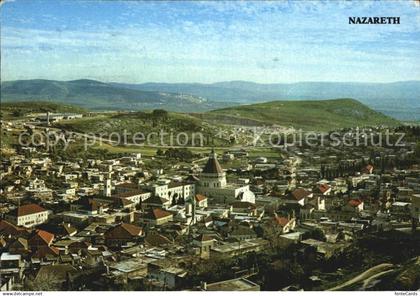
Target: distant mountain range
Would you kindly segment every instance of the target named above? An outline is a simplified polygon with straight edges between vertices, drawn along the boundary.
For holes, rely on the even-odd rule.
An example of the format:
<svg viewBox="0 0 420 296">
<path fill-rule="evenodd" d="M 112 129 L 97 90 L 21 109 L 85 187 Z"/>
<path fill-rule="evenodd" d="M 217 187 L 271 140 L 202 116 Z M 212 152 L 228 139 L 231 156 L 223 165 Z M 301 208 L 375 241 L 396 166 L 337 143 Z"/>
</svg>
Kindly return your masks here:
<svg viewBox="0 0 420 296">
<path fill-rule="evenodd" d="M 4 82 L 1 83 L 1 98 L 3 102 L 36 101 L 46 101 L 66 103 L 75 105 L 93 110 L 134 110 L 155 109 L 159 108 L 173 111 L 192 112 L 205 111 L 230 105 L 222 102 L 212 102 L 194 95 L 175 93 L 160 91 L 147 91 L 121 87 L 110 84 L 92 80 L 81 79 L 83 80 L 66 81 L 40 80 L 24 80 Z"/>
<path fill-rule="evenodd" d="M 406 81 L 390 83 L 315 82 L 303 82 L 287 84 L 262 84 L 244 81 L 233 81 L 229 82 L 222 82 L 210 84 L 186 83 L 171 84 L 167 83 L 123 84 L 114 84 L 128 88 L 152 91 L 161 91 L 181 93 L 186 93 L 198 96 L 214 101 L 230 102 L 240 104 L 245 104 L 278 100 L 312 100 L 342 98 L 354 98 L 374 109 L 383 113 L 402 120 L 420 120 L 420 81 Z"/>
<path fill-rule="evenodd" d="M 333 82 L 305 82 L 286 84 L 261 84 L 244 81 L 234 81 L 209 84 L 191 83 L 147 83 L 139 84 L 107 83 L 91 80 L 82 79 L 73 81 L 35 80 L 23 80 L 2 82 L 1 87 L 2 101 L 31 101 L 36 100 L 62 102 L 78 105 L 87 108 L 97 110 L 134 110 L 164 108 L 171 111 L 200 112 L 236 105 L 247 104 L 279 100 L 317 100 L 341 98 L 353 98 L 378 111 L 401 120 L 420 121 L 420 81 L 408 81 L 389 83 L 355 83 Z"/>
</svg>

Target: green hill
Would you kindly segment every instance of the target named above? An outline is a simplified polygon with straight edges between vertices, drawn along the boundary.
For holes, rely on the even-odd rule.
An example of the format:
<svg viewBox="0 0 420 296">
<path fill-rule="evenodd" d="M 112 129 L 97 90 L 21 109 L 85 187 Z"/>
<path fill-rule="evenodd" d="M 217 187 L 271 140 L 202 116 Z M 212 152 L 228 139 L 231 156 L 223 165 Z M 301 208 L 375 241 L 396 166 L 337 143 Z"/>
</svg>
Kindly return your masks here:
<svg viewBox="0 0 420 296">
<path fill-rule="evenodd" d="M 126 133 L 128 144 L 132 142 L 133 136 L 137 133 L 143 134 L 148 143 L 156 145 L 172 145 L 176 145 L 177 137 L 180 133 L 184 133 L 189 136 L 180 136 L 180 143 L 188 138 L 188 144 L 192 141 L 198 143 L 200 139 L 199 134 L 203 135 L 203 143 L 210 137 L 217 133 L 216 126 L 207 124 L 192 116 L 184 113 L 167 112 L 160 110 L 155 110 L 152 112 L 145 112 L 141 111 L 133 112 L 117 112 L 103 113 L 78 119 L 61 121 L 52 126 L 67 130 L 82 133 L 87 133 L 99 135 L 106 137 L 109 135 L 117 133 L 122 136 Z M 223 146 L 229 143 L 220 139 L 215 144 Z M 142 142 L 141 140 L 136 140 L 138 143 Z M 136 138 L 140 139 L 141 135 Z"/>
<path fill-rule="evenodd" d="M 208 120 L 222 120 L 231 124 L 235 123 L 240 124 L 247 121 L 264 125 L 273 125 L 290 126 L 303 129 L 325 131 L 348 127 L 363 126 L 385 125 L 390 126 L 399 125 L 398 121 L 379 112 L 373 110 L 354 99 L 333 99 L 335 100 L 301 101 L 276 101 L 264 103 L 231 107 L 211 111 L 206 113 L 204 118 Z"/>
<path fill-rule="evenodd" d="M 31 113 L 41 113 L 45 112 L 60 113 L 86 113 L 87 110 L 77 106 L 51 102 L 35 101 L 23 101 L 21 102 L 9 102 L 1 103 L 1 114 L 2 118 L 12 118 L 19 117 L 27 115 Z"/>
<path fill-rule="evenodd" d="M 420 81 L 403 81 L 388 83 L 367 83 L 345 82 L 313 82 L 279 83 L 262 84 L 248 81 L 226 81 L 209 84 L 195 83 L 155 83 L 133 84 L 116 84 L 129 88 L 147 91 L 155 91 L 172 92 L 189 94 L 205 98 L 211 101 L 224 102 L 236 102 L 236 104 L 251 104 L 272 101 L 282 98 L 287 98 L 287 100 L 317 100 L 320 98 L 355 98 L 364 104 L 375 110 L 391 116 L 400 120 L 406 120 L 413 121 L 420 120 Z"/>
</svg>

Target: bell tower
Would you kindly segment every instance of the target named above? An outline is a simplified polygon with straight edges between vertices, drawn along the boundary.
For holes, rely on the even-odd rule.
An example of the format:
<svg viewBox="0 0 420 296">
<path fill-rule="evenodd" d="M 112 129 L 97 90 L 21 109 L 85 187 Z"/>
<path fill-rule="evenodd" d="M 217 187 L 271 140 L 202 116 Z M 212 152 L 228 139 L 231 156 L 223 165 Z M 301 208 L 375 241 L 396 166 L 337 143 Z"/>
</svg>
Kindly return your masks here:
<svg viewBox="0 0 420 296">
<path fill-rule="evenodd" d="M 104 183 L 104 188 L 103 195 L 107 197 L 110 197 L 112 192 L 112 185 L 110 176 L 109 176 L 105 178 Z"/>
</svg>

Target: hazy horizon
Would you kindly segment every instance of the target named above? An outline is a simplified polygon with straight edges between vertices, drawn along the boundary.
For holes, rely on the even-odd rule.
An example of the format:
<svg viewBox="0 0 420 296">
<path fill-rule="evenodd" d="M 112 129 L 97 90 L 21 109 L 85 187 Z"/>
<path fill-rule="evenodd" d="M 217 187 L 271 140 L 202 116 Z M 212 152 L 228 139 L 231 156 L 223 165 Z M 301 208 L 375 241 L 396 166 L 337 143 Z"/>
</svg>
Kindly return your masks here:
<svg viewBox="0 0 420 296">
<path fill-rule="evenodd" d="M 286 84 L 312 83 L 332 83 L 355 84 L 388 84 L 399 83 L 416 82 L 420 82 L 420 80 L 405 80 L 385 82 L 380 82 L 358 81 L 307 81 L 285 82 L 278 82 L 262 83 L 254 81 L 248 80 L 232 80 L 209 82 L 203 82 L 193 81 L 179 82 L 157 81 L 133 82 L 113 81 L 111 80 L 109 81 L 86 77 L 81 78 L 64 80 L 45 78 L 34 78 L 24 79 L 6 80 L 2 80 L 2 82 L 24 81 L 29 80 L 39 80 L 54 81 L 67 82 L 83 80 L 90 80 L 105 83 L 131 84 L 207 84 L 209 85 L 223 83 L 233 83 L 237 82 L 246 83 L 251 83 L 263 85 Z"/>
</svg>

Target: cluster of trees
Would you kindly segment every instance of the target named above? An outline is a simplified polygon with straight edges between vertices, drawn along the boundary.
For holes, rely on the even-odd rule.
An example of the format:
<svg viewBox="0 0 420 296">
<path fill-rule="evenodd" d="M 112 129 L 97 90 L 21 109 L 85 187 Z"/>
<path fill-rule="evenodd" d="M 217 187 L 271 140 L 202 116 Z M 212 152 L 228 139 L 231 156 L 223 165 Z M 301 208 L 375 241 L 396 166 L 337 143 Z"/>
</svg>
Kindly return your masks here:
<svg viewBox="0 0 420 296">
<path fill-rule="evenodd" d="M 168 120 L 169 116 L 168 112 L 166 110 L 160 109 L 156 109 L 154 110 L 153 110 L 150 116 L 150 119 L 152 120 L 152 124 L 154 128 L 156 126 L 160 123 L 165 122 Z"/>
<path fill-rule="evenodd" d="M 161 150 L 163 149 L 158 149 L 156 153 L 157 156 L 165 156 L 165 157 L 174 159 L 182 161 L 190 161 L 194 158 L 194 154 L 189 150 L 186 148 L 170 148 L 165 151 Z"/>
<path fill-rule="evenodd" d="M 400 126 L 395 129 L 396 132 L 403 133 L 405 134 L 405 138 L 407 139 L 411 139 L 415 138 L 418 140 L 420 137 L 420 125 L 416 125 L 418 126 Z"/>
<path fill-rule="evenodd" d="M 273 169 L 261 170 L 255 170 L 254 175 L 256 176 L 260 176 L 265 179 L 277 179 L 281 177 L 282 177 L 283 174 L 281 170 L 277 168 L 271 168 Z"/>
<path fill-rule="evenodd" d="M 261 286 L 261 290 L 270 291 L 277 291 L 287 286 L 292 285 L 304 286 L 308 288 L 307 283 L 312 271 L 316 264 L 305 262 L 300 262 L 296 257 L 297 249 L 297 245 L 292 245 L 280 252 L 266 252 L 260 253 L 250 252 L 243 255 L 231 258 L 225 258 L 221 257 L 213 260 L 205 261 L 200 262 L 191 266 L 189 275 L 186 281 L 188 286 L 197 286 L 203 281 L 211 283 L 236 278 L 242 272 L 255 273 L 250 279 Z"/>
<path fill-rule="evenodd" d="M 320 176 L 321 178 L 330 180 L 339 177 L 353 175 L 357 172 L 359 172 L 371 162 L 364 160 L 366 159 L 362 159 L 362 160 L 355 161 L 351 163 L 341 163 L 337 166 L 330 166 L 323 164 L 321 164 L 320 172 Z"/>
<path fill-rule="evenodd" d="M 140 111 L 129 113 L 121 113 L 114 116 L 115 118 L 119 118 L 134 117 L 142 120 L 144 124 L 151 121 L 153 126 L 157 126 L 157 124 L 165 122 L 167 122 L 169 118 L 169 114 L 166 110 L 160 109 L 156 109 L 151 112 L 146 112 Z"/>
<path fill-rule="evenodd" d="M 311 261 L 304 258 L 299 258 L 298 251 L 301 247 L 299 244 L 289 244 L 284 242 L 279 236 L 281 232 L 280 228 L 276 225 L 268 223 L 263 227 L 256 229 L 258 235 L 270 241 L 270 247 L 264 252 L 251 252 L 235 257 L 216 257 L 212 260 L 199 262 L 187 267 L 190 271 L 187 280 L 188 285 L 195 286 L 199 285 L 202 280 L 211 283 L 230 279 L 238 277 L 239 273 L 246 271 L 250 273 L 255 273 L 251 279 L 260 285 L 262 290 L 270 290 L 277 291 L 289 285 L 298 285 L 310 289 L 308 278 L 313 274 L 313 270 L 319 268 L 319 262 L 315 259 Z M 325 241 L 325 236 L 321 229 L 316 229 L 306 233 L 304 239 L 311 238 Z"/>
<path fill-rule="evenodd" d="M 361 172 L 363 168 L 370 164 L 374 166 L 375 170 L 382 173 L 395 167 L 400 168 L 405 168 L 416 163 L 420 157 L 420 141 L 417 145 L 413 156 L 411 156 L 404 158 L 384 156 L 377 156 L 373 154 L 368 160 L 363 159 L 359 160 L 349 163 L 341 163 L 337 166 L 333 166 L 321 164 L 320 173 L 320 177 L 330 180 L 339 177 L 354 175 L 357 172 Z"/>
</svg>

